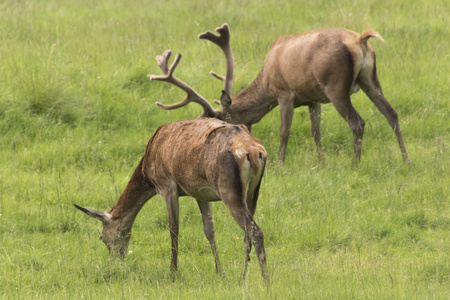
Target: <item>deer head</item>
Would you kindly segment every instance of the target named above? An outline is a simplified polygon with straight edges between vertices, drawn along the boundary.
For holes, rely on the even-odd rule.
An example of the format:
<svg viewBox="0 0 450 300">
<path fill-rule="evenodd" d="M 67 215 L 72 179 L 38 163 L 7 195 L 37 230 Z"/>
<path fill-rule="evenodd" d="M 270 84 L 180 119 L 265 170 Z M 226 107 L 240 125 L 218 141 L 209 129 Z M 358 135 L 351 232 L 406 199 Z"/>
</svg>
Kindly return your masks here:
<svg viewBox="0 0 450 300">
<path fill-rule="evenodd" d="M 131 235 L 131 226 L 124 226 L 112 218 L 110 213 L 88 208 L 84 208 L 75 204 L 74 205 L 75 207 L 89 216 L 100 221 L 103 226 L 102 232 L 100 236 L 100 240 L 106 245 L 111 257 L 118 257 L 122 258 L 125 257 L 128 248 L 129 242 Z"/>
</svg>

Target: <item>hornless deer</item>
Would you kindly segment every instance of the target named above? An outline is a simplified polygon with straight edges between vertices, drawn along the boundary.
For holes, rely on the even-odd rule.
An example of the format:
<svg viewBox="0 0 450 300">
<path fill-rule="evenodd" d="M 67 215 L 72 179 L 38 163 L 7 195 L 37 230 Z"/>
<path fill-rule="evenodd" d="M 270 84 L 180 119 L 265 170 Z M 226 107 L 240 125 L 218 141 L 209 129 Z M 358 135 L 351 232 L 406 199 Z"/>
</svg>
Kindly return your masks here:
<svg viewBox="0 0 450 300">
<path fill-rule="evenodd" d="M 158 193 L 164 197 L 169 214 L 169 223 L 172 246 L 171 270 L 177 271 L 179 220 L 179 204 L 178 197 L 188 195 L 196 198 L 203 220 L 204 232 L 210 244 L 214 257 L 217 274 L 222 272 L 214 236 L 211 202 L 222 200 L 239 226 L 244 230 L 244 267 L 242 276 L 244 280 L 252 244 L 255 246 L 263 276 L 268 282 L 269 278 L 266 263 L 263 232 L 253 219 L 266 160 L 266 150 L 248 131 L 244 125 L 233 125 L 220 120 L 209 118 L 201 118 L 193 120 L 183 121 L 166 124 L 158 128 L 148 143 L 145 153 L 115 206 L 108 212 L 85 208 L 75 205 L 78 209 L 90 216 L 101 221 L 103 225 L 103 230 L 100 238 L 106 245 L 111 256 L 124 257 L 127 252 L 132 228 L 135 218 L 145 203 Z"/>
<path fill-rule="evenodd" d="M 352 105 L 350 96 L 361 88 L 385 117 L 395 133 L 405 162 L 410 162 L 401 133 L 397 113 L 384 97 L 376 72 L 375 53 L 367 40 L 372 36 L 383 40 L 379 34 L 374 31 L 364 31 L 361 35 L 344 28 L 314 30 L 302 34 L 281 36 L 272 45 L 267 55 L 264 67 L 255 80 L 247 87 L 230 99 L 233 74 L 233 57 L 229 43 L 230 35 L 228 24 L 216 29 L 218 36 L 209 31 L 199 35 L 199 39 L 207 39 L 218 45 L 224 53 L 227 61 L 227 75 L 223 77 L 211 71 L 213 76 L 225 81 L 225 93 L 222 93 L 220 110 L 213 109 L 205 99 L 197 100 L 204 108 L 202 116 L 213 117 L 235 124 L 245 124 L 249 129 L 276 106 L 280 105 L 281 121 L 281 138 L 279 160 L 284 161 L 293 115 L 293 109 L 305 105 L 309 107 L 312 135 L 316 144 L 319 160 L 323 159 L 320 124 L 321 112 L 321 104 L 332 103 L 351 128 L 354 138 L 353 146 L 354 150 L 353 165 L 360 163 L 363 134 L 365 123 Z M 185 101 L 172 105 L 156 104 L 165 109 L 173 109 L 185 105 L 190 101 Z"/>
</svg>

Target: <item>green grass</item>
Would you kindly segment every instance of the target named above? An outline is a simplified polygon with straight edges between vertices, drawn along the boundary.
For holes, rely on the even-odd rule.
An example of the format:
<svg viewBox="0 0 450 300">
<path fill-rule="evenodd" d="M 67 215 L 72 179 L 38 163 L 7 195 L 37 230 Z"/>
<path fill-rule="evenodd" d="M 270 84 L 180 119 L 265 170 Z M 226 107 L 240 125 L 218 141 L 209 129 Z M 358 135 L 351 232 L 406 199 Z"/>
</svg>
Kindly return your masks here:
<svg viewBox="0 0 450 300">
<path fill-rule="evenodd" d="M 450 132 L 449 114 L 450 42 L 448 25 L 450 6 L 445 0 L 407 1 L 236 1 L 103 1 L 6 1 L 0 4 L 0 299 L 152 299 L 156 298 L 293 299 L 447 299 L 450 290 L 449 233 L 449 150 Z M 296 109 L 285 165 L 277 163 L 279 143 L 279 111 L 275 109 L 253 128 L 252 132 L 268 150 L 269 157 L 255 219 L 264 232 L 271 284 L 268 290 L 262 279 L 254 251 L 245 284 L 239 282 L 243 258 L 242 245 L 243 234 L 221 202 L 213 205 L 217 244 L 225 275 L 215 275 L 213 258 L 202 229 L 200 213 L 194 199 L 181 199 L 179 272 L 175 277 L 170 274 L 170 238 L 165 204 L 161 196 L 151 199 L 136 218 L 127 258 L 122 262 L 109 261 L 106 249 L 98 239 L 101 224 L 75 210 L 73 203 L 104 210 L 114 205 L 142 155 L 149 138 L 160 124 L 197 117 L 202 109 L 194 103 L 176 111 L 162 111 L 154 102 L 175 103 L 184 97 L 182 92 L 167 84 L 147 81 L 147 73 L 161 74 L 154 58 L 168 48 L 184 56 L 175 74 L 210 100 L 220 97 L 221 83 L 208 76 L 210 69 L 224 74 L 224 57 L 214 45 L 197 39 L 197 33 L 216 28 L 225 22 L 230 24 L 235 62 L 234 92 L 250 84 L 263 66 L 265 56 L 273 40 L 280 35 L 301 32 L 316 28 L 345 27 L 361 32 L 367 29 L 376 29 L 387 42 L 371 41 L 377 54 L 378 74 L 386 97 L 398 112 L 406 145 L 413 163 L 404 165 L 395 137 L 386 121 L 362 92 L 352 96 L 354 105 L 366 122 L 361 166 L 351 169 L 352 139 L 350 130 L 331 104 L 323 106 L 322 123 L 326 162 L 318 166 L 306 108 Z"/>
</svg>

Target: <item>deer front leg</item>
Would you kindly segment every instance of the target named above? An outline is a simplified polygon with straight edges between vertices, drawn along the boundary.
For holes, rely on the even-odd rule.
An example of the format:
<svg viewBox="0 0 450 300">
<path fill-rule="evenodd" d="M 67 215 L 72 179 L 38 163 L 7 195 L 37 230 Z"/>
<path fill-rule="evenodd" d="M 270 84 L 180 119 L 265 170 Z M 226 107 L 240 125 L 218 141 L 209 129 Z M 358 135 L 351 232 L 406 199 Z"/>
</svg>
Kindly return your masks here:
<svg viewBox="0 0 450 300">
<path fill-rule="evenodd" d="M 323 152 L 321 144 L 321 104 L 319 103 L 313 103 L 309 105 L 309 109 L 311 125 L 311 131 L 316 147 L 316 148 L 318 155 L 319 161 L 323 161 L 324 159 Z"/>
<path fill-rule="evenodd" d="M 179 204 L 178 199 L 177 188 L 169 190 L 163 197 L 165 198 L 166 205 L 168 209 L 169 221 L 169 226 L 171 238 L 172 252 L 171 267 L 171 271 L 177 271 L 178 244 L 179 224 Z"/>
<path fill-rule="evenodd" d="M 279 161 L 284 163 L 287 145 L 288 143 L 291 125 L 292 125 L 293 111 L 294 110 L 293 106 L 293 102 L 291 101 L 291 97 L 285 97 L 279 100 L 280 112 L 281 118 L 280 141 L 280 146 Z"/>
<path fill-rule="evenodd" d="M 223 274 L 223 272 L 219 258 L 216 246 L 214 230 L 213 226 L 212 211 L 211 202 L 205 202 L 197 200 L 198 205 L 200 209 L 203 221 L 204 231 L 205 235 L 209 241 L 215 261 L 216 273 L 219 274 Z"/>
</svg>

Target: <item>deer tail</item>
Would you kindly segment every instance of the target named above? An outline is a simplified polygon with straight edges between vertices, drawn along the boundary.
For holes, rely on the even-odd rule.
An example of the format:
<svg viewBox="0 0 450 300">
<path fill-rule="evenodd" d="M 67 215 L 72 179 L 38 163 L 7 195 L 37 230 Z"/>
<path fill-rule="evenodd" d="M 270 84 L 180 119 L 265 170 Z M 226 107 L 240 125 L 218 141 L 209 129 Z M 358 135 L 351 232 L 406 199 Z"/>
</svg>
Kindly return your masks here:
<svg viewBox="0 0 450 300">
<path fill-rule="evenodd" d="M 384 40 L 376 31 L 370 30 L 366 30 L 360 35 L 359 40 L 359 41 L 361 45 L 366 43 L 369 38 L 374 37 L 378 38 L 379 39 L 384 42 Z"/>
</svg>

